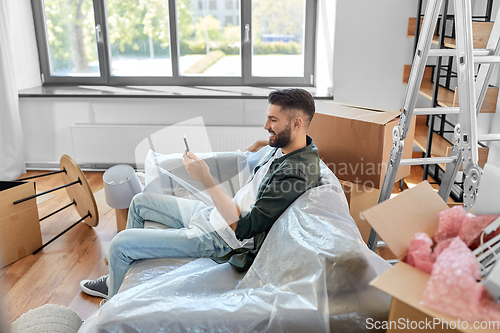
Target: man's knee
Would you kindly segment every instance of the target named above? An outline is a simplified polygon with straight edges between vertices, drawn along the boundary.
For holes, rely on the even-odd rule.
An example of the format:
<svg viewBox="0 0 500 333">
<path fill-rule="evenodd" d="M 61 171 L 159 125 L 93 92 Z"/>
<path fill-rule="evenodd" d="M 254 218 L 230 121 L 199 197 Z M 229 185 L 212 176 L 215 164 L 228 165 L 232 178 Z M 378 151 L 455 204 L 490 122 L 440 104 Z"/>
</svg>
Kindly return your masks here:
<svg viewBox="0 0 500 333">
<path fill-rule="evenodd" d="M 130 247 L 130 234 L 129 236 L 130 230 L 126 229 L 118 233 L 112 240 L 109 247 L 108 252 L 108 259 L 110 263 L 117 259 L 122 260 L 122 261 L 128 257 L 125 254 L 127 249 Z"/>
<path fill-rule="evenodd" d="M 141 193 L 136 194 L 133 198 L 129 207 L 130 209 L 134 209 L 135 207 L 140 205 L 144 200 L 144 193 L 141 192 Z"/>
</svg>

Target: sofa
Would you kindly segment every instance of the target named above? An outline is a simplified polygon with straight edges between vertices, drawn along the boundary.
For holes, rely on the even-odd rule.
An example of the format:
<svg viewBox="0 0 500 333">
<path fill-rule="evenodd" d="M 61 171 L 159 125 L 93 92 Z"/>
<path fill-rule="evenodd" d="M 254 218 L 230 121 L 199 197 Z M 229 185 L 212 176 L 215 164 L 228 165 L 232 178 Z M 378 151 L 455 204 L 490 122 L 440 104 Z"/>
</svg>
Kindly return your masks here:
<svg viewBox="0 0 500 333">
<path fill-rule="evenodd" d="M 230 264 L 218 264 L 210 259 L 155 259 L 135 262 L 127 274 L 118 294 L 108 301 L 82 325 L 80 332 L 341 332 L 369 332 L 367 320 L 377 321 L 388 320 L 391 297 L 368 285 L 371 280 L 391 266 L 387 262 L 367 248 L 349 212 L 346 199 L 338 180 L 325 164 L 321 161 L 321 180 L 318 186 L 307 191 L 291 205 L 274 224 L 253 264 L 246 273 L 238 273 Z M 181 165 L 180 155 L 163 155 L 150 152 L 146 161 L 146 191 L 188 197 L 199 200 L 210 200 L 199 185 L 189 179 Z M 268 151 L 268 146 L 255 154 L 237 152 L 202 155 L 224 191 L 230 194 L 247 182 L 253 168 Z M 151 224 L 147 227 L 158 227 Z"/>
</svg>

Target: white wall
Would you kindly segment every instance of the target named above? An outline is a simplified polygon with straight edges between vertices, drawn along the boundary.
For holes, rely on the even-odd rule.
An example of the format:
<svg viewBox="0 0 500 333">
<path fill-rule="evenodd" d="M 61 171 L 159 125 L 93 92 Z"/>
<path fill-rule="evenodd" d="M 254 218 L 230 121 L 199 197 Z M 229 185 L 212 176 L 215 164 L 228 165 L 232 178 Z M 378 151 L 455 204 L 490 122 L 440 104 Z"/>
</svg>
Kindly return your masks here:
<svg viewBox="0 0 500 333">
<path fill-rule="evenodd" d="M 341 102 L 396 111 L 400 110 L 406 86 L 402 82 L 404 64 L 410 64 L 413 43 L 413 39 L 407 38 L 408 17 L 415 16 L 416 12 L 416 2 L 411 0 L 337 0 L 333 74 L 334 100 Z"/>
<path fill-rule="evenodd" d="M 263 126 L 266 118 L 267 106 L 267 100 L 197 99 L 109 98 L 24 98 L 20 100 L 21 118 L 25 135 L 25 153 L 27 166 L 46 166 L 57 165 L 62 154 L 74 156 L 71 127 L 76 124 L 115 124 L 138 125 L 173 125 L 202 115 L 205 125 Z M 262 129 L 265 138 L 265 130 Z"/>
</svg>

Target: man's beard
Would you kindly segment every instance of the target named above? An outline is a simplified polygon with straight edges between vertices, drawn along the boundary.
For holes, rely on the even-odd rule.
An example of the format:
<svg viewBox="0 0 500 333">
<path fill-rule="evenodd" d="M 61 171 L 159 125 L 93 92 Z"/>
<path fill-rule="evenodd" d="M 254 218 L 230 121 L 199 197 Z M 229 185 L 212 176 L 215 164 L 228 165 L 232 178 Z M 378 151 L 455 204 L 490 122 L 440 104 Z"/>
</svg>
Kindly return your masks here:
<svg viewBox="0 0 500 333">
<path fill-rule="evenodd" d="M 278 133 L 272 132 L 275 136 L 274 135 L 274 139 L 269 138 L 269 146 L 277 148 L 281 148 L 285 147 L 290 143 L 291 139 L 291 127 L 289 123 L 286 128 L 282 131 Z"/>
</svg>

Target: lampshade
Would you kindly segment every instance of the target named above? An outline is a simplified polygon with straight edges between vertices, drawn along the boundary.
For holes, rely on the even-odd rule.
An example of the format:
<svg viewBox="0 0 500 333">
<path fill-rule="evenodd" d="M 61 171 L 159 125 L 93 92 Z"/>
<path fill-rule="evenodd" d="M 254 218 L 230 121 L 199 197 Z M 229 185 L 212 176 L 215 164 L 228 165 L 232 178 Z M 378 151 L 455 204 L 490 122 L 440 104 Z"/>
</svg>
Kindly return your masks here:
<svg viewBox="0 0 500 333">
<path fill-rule="evenodd" d="M 133 168 L 129 165 L 124 164 L 120 164 L 110 167 L 103 175 L 103 179 L 106 202 L 111 207 L 117 209 L 124 209 L 128 208 L 134 196 L 138 193 L 142 192 L 142 186 Z"/>
</svg>

